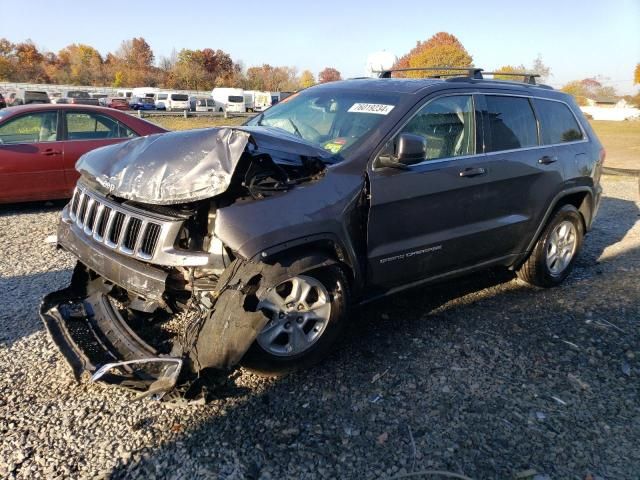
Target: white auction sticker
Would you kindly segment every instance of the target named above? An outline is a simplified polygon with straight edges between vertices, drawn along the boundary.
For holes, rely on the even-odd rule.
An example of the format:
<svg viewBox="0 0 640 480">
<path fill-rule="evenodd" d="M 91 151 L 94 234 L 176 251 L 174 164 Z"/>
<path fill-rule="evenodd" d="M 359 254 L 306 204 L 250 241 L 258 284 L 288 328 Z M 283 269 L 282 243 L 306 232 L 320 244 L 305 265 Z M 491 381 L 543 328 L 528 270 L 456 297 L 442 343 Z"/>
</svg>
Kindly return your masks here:
<svg viewBox="0 0 640 480">
<path fill-rule="evenodd" d="M 392 105 L 379 104 L 361 103 L 355 103 L 349 108 L 348 112 L 363 113 L 370 113 L 383 115 L 387 115 L 395 107 Z"/>
</svg>

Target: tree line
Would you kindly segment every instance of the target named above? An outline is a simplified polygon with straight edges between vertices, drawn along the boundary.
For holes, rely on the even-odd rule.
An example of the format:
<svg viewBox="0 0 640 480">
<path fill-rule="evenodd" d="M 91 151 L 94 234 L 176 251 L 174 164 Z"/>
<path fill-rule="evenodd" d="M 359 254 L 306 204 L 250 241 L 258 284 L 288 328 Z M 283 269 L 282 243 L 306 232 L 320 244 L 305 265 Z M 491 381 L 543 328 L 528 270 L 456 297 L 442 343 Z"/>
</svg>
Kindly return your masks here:
<svg viewBox="0 0 640 480">
<path fill-rule="evenodd" d="M 71 44 L 56 52 L 42 51 L 30 40 L 14 43 L 5 38 L 0 38 L 0 81 L 61 84 L 121 87 L 152 86 L 191 90 L 207 90 L 221 86 L 235 86 L 247 89 L 271 91 L 294 91 L 320 83 L 342 79 L 340 72 L 330 66 L 320 72 L 317 79 L 311 71 L 305 70 L 299 74 L 296 67 L 263 65 L 250 67 L 245 70 L 241 62 L 235 62 L 229 54 L 219 49 L 206 48 L 198 50 L 184 49 L 172 52 L 169 56 L 157 58 L 148 42 L 143 37 L 123 41 L 118 49 L 103 56 L 93 46 L 82 44 Z"/>
<path fill-rule="evenodd" d="M 190 90 L 206 90 L 222 86 L 233 86 L 253 90 L 276 91 L 295 91 L 320 83 L 341 80 L 341 73 L 333 67 L 326 67 L 316 77 L 309 69 L 299 73 L 295 67 L 264 64 L 245 69 L 241 61 L 234 61 L 229 54 L 219 49 L 206 48 L 199 50 L 183 49 L 157 59 L 146 40 L 141 37 L 123 41 L 118 49 L 103 56 L 92 46 L 72 43 L 57 53 L 39 50 L 31 40 L 15 43 L 0 37 L 0 81 L 124 87 L 149 86 Z M 426 40 L 417 42 L 415 47 L 396 61 L 394 68 L 438 67 L 445 65 L 451 67 L 473 67 L 473 57 L 455 36 L 446 32 L 438 32 Z M 575 96 L 579 104 L 586 104 L 586 98 L 617 97 L 616 90 L 593 77 L 569 82 L 563 86 L 562 90 Z M 507 73 L 529 71 L 540 75 L 539 81 L 543 83 L 549 79 L 551 71 L 539 55 L 529 65 L 504 65 L 496 70 L 498 79 L 515 79 Z M 420 77 L 437 74 L 447 75 L 455 72 L 444 69 L 433 72 L 416 71 L 402 72 L 397 76 Z M 634 84 L 640 84 L 640 63 L 634 70 Z M 624 97 L 632 103 L 640 105 L 640 93 L 634 97 Z"/>
</svg>

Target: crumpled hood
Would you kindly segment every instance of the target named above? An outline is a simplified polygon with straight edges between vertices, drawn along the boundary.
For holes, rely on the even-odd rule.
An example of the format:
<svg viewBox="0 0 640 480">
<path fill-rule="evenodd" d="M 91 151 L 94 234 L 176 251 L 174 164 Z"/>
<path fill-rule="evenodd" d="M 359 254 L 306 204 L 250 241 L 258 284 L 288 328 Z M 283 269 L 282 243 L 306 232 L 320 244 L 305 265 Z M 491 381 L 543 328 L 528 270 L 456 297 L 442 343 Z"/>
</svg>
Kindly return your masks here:
<svg viewBox="0 0 640 480">
<path fill-rule="evenodd" d="M 84 176 L 94 180 L 111 193 L 118 197 L 143 203 L 165 205 L 196 201 L 215 196 L 225 192 L 229 186 L 235 169 L 249 142 L 252 151 L 269 154 L 275 162 L 301 165 L 303 157 L 313 157 L 330 162 L 331 153 L 286 132 L 276 129 L 261 127 L 244 127 L 234 128 L 222 127 L 171 132 L 143 137 L 90 151 L 81 157 L 76 164 L 76 169 Z"/>
<path fill-rule="evenodd" d="M 234 170 L 249 140 L 250 134 L 239 130 L 228 128 L 212 128 L 156 134 L 93 150 L 82 156 L 76 164 L 76 169 L 83 175 L 93 179 L 111 193 L 119 197 L 131 200 L 162 205 L 195 201 L 215 196 L 225 191 L 228 187 Z"/>
</svg>

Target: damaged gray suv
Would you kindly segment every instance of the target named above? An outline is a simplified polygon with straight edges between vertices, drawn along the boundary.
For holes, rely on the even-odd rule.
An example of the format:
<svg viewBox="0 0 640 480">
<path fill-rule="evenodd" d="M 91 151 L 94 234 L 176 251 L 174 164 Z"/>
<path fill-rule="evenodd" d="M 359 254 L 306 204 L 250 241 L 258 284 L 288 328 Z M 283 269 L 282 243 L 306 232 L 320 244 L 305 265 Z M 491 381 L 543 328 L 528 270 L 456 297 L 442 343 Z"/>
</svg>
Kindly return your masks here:
<svg viewBox="0 0 640 480">
<path fill-rule="evenodd" d="M 469 69 L 449 78 L 404 79 L 384 72 L 379 79 L 357 79 L 316 86 L 297 93 L 239 127 L 202 129 L 153 135 L 94 150 L 81 157 L 76 166 L 81 175 L 71 202 L 63 209 L 57 244 L 79 258 L 69 288 L 45 296 L 40 312 L 48 331 L 78 378 L 85 371 L 104 382 L 129 387 L 157 397 L 191 383 L 205 371 L 224 372 L 239 364 L 260 372 L 274 374 L 309 365 L 322 359 L 341 335 L 351 307 L 412 287 L 495 266 L 509 267 L 528 283 L 545 288 L 560 284 L 570 272 L 598 208 L 604 149 L 571 97 L 536 83 L 532 75 L 523 83 L 485 79 L 481 69 Z"/>
</svg>

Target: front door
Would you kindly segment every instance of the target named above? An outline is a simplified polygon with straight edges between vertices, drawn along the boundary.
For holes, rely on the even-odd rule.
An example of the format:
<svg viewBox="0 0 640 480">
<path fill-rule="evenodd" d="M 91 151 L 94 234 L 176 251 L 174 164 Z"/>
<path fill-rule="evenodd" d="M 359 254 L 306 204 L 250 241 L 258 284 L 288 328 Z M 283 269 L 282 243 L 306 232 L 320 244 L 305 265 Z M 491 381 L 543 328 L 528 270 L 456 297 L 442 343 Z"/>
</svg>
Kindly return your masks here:
<svg viewBox="0 0 640 480">
<path fill-rule="evenodd" d="M 63 158 L 63 144 L 59 141 L 58 112 L 51 110 L 30 112 L 8 119 L 0 125 L 0 201 L 5 202 L 64 198 L 70 194 L 65 181 Z"/>
</svg>

